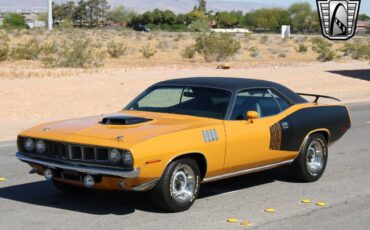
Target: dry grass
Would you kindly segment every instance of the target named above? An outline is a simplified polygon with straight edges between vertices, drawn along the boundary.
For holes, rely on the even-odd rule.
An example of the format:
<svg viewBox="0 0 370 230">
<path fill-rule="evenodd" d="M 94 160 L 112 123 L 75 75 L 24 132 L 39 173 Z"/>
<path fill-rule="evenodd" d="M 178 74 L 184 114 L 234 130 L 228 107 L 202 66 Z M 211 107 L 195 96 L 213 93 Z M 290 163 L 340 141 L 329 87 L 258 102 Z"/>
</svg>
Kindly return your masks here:
<svg viewBox="0 0 370 230">
<path fill-rule="evenodd" d="M 169 33 L 163 32 L 141 33 L 125 30 L 121 31 L 109 30 L 91 30 L 67 29 L 65 30 L 56 30 L 51 33 L 41 30 L 34 30 L 14 31 L 8 32 L 9 40 L 9 47 L 14 48 L 17 44 L 21 44 L 31 39 L 37 41 L 38 45 L 41 47 L 59 40 L 62 40 L 69 36 L 73 36 L 79 39 L 90 39 L 94 45 L 94 49 L 98 51 L 105 58 L 102 68 L 89 70 L 68 68 L 46 68 L 44 64 L 38 60 L 26 60 L 0 62 L 0 78 L 18 78 L 41 77 L 57 76 L 58 77 L 79 75 L 88 71 L 102 71 L 105 69 L 148 67 L 158 66 L 169 67 L 191 68 L 204 67 L 215 67 L 220 63 L 207 63 L 201 55 L 197 54 L 192 58 L 187 58 L 188 55 L 184 55 L 184 49 L 194 44 L 196 38 L 200 35 L 196 33 Z M 237 34 L 236 38 L 241 44 L 241 49 L 232 57 L 227 62 L 234 68 L 248 68 L 258 66 L 288 66 L 301 63 L 313 62 L 317 62 L 317 55 L 312 49 L 311 36 L 294 36 L 289 39 L 283 39 L 278 35 L 251 35 Z M 112 58 L 108 53 L 109 46 L 113 41 L 125 47 L 125 54 L 116 58 Z M 146 59 L 142 52 L 144 47 L 151 47 L 157 51 L 154 56 Z M 341 52 L 339 50 L 343 48 L 345 42 L 331 42 L 333 50 L 340 56 Z M 300 45 L 307 47 L 307 52 L 297 52 L 297 47 Z M 336 59 L 342 63 L 352 58 L 344 56 Z M 367 40 L 370 38 L 359 38 L 358 39 Z"/>
</svg>

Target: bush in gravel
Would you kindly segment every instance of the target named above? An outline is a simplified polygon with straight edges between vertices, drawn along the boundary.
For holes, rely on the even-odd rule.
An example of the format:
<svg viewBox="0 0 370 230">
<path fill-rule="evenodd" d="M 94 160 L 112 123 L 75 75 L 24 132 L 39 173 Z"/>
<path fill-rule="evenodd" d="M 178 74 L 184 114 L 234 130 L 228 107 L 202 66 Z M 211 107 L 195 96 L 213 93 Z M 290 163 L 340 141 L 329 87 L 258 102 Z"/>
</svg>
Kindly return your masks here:
<svg viewBox="0 0 370 230">
<path fill-rule="evenodd" d="M 259 51 L 257 47 L 252 47 L 249 49 L 250 55 L 251 57 L 256 58 L 259 56 Z"/>
<path fill-rule="evenodd" d="M 177 35 L 174 39 L 175 42 L 177 42 L 181 41 L 184 37 L 185 36 L 181 33 L 177 34 Z"/>
<path fill-rule="evenodd" d="M 157 50 L 151 47 L 149 46 L 151 45 L 147 45 L 143 47 L 142 48 L 140 51 L 142 53 L 143 57 L 148 59 L 155 55 L 157 52 Z"/>
<path fill-rule="evenodd" d="M 28 60 L 37 60 L 41 51 L 41 49 L 36 39 L 30 39 L 25 43 L 21 43 L 12 48 L 10 53 L 10 57 L 15 60 L 23 60 L 21 59 Z"/>
<path fill-rule="evenodd" d="M 0 31 L 0 61 L 3 61 L 7 60 L 9 52 L 9 46 L 8 41 L 9 43 L 9 38 L 7 34 Z"/>
<path fill-rule="evenodd" d="M 186 59 L 192 59 L 194 58 L 197 51 L 195 46 L 194 45 L 190 45 L 186 47 L 181 51 L 180 55 L 182 55 L 180 56 Z"/>
<path fill-rule="evenodd" d="M 219 61 L 223 61 L 231 57 L 237 53 L 241 47 L 240 42 L 234 38 L 234 35 L 226 33 L 213 33 L 208 34 L 202 34 L 196 38 L 195 48 L 197 52 L 203 55 L 206 62 Z"/>
<path fill-rule="evenodd" d="M 344 53 L 342 54 L 345 56 L 349 56 L 353 59 L 357 60 L 370 59 L 370 40 L 368 41 L 358 40 L 357 39 L 350 43 L 349 42 L 345 43 L 343 47 L 339 50 Z"/>
<path fill-rule="evenodd" d="M 312 50 L 318 54 L 317 60 L 322 61 L 324 62 L 333 60 L 336 56 L 335 53 L 336 52 L 332 50 L 332 44 L 329 42 L 321 38 L 314 38 L 311 40 L 312 44 Z"/>
<path fill-rule="evenodd" d="M 278 55 L 279 58 L 286 58 L 287 54 L 286 56 L 286 51 L 280 51 Z"/>
<path fill-rule="evenodd" d="M 45 66 L 50 67 L 57 67 L 80 68 L 85 68 L 98 67 L 103 65 L 104 57 L 105 55 L 99 51 L 95 44 L 92 43 L 91 40 L 83 38 L 77 38 L 72 36 L 48 44 L 43 47 L 43 52 L 41 60 Z"/>
<path fill-rule="evenodd" d="M 268 37 L 264 35 L 264 36 L 261 37 L 260 42 L 262 44 L 266 44 L 268 40 Z"/>
<path fill-rule="evenodd" d="M 298 43 L 298 48 L 296 48 L 296 51 L 300 53 L 306 53 L 308 50 L 308 48 L 305 44 L 301 43 L 299 45 Z"/>
<path fill-rule="evenodd" d="M 107 51 L 108 55 L 112 58 L 118 58 L 122 56 L 126 55 L 127 51 L 127 47 L 125 47 L 123 43 L 115 42 L 116 41 L 112 41 L 107 44 Z"/>
</svg>

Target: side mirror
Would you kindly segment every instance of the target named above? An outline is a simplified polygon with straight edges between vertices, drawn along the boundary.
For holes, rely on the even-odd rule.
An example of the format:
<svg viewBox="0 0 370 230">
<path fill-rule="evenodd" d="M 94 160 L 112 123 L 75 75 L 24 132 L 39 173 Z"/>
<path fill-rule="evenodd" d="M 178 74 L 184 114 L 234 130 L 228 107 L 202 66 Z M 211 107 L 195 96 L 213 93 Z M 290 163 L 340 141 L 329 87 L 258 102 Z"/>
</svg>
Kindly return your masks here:
<svg viewBox="0 0 370 230">
<path fill-rule="evenodd" d="M 246 116 L 249 121 L 253 121 L 255 119 L 259 118 L 259 113 L 256 111 L 247 111 Z"/>
</svg>

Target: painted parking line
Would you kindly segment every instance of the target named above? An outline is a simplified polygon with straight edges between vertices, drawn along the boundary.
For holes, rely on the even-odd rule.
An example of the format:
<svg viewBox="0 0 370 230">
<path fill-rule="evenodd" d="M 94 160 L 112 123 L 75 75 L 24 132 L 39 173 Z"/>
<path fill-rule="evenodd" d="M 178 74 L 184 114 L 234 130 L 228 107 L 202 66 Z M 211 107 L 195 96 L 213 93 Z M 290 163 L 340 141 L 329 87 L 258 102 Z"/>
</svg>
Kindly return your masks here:
<svg viewBox="0 0 370 230">
<path fill-rule="evenodd" d="M 267 208 L 263 211 L 270 213 L 275 213 L 275 209 L 273 208 Z"/>
<path fill-rule="evenodd" d="M 319 206 L 326 206 L 326 203 L 324 202 L 317 202 L 316 205 Z"/>
<path fill-rule="evenodd" d="M 247 221 L 243 221 L 239 224 L 244 227 L 249 227 L 253 225 L 251 222 Z"/>
<path fill-rule="evenodd" d="M 0 177 L 0 181 L 6 181 L 7 179 L 3 177 Z"/>
<path fill-rule="evenodd" d="M 238 219 L 236 218 L 229 218 L 228 217 L 227 222 L 232 223 L 237 223 L 238 221 Z"/>
</svg>

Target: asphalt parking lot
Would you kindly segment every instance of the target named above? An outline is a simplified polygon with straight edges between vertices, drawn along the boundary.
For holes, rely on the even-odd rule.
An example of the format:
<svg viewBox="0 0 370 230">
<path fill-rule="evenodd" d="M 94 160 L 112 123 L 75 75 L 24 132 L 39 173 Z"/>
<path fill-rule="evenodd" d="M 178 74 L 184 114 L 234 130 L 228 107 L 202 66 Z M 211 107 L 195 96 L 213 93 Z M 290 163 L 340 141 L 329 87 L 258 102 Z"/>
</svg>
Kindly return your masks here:
<svg viewBox="0 0 370 230">
<path fill-rule="evenodd" d="M 59 192 L 48 182 L 39 176 L 27 174 L 31 167 L 18 161 L 14 156 L 16 149 L 14 142 L 0 143 L 0 229 L 141 229 L 241 229 L 246 228 L 240 225 L 240 221 L 250 221 L 253 225 L 247 229 L 369 229 L 370 221 L 370 104 L 358 104 L 350 106 L 353 124 L 351 130 L 340 140 L 329 148 L 329 162 L 325 173 L 321 180 L 314 183 L 298 183 L 290 177 L 286 168 L 271 170 L 267 172 L 257 173 L 203 185 L 200 192 L 200 197 L 189 211 L 173 214 L 159 212 L 149 203 L 148 194 L 144 193 L 110 192 L 93 192 L 86 195 L 78 196 L 66 195 Z M 229 223 L 225 221 L 230 217 L 238 218 L 238 223 Z M 264 208 L 275 208 L 275 213 L 264 212 Z M 313 203 L 305 204 L 301 203 L 301 199 L 309 199 Z M 325 202 L 326 206 L 316 206 L 315 202 Z"/>
</svg>

